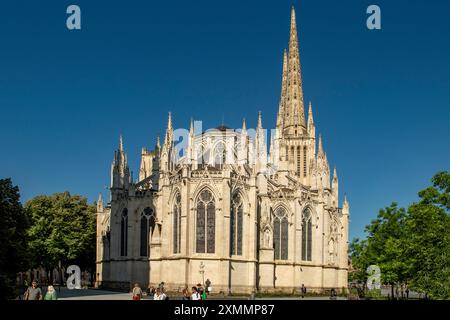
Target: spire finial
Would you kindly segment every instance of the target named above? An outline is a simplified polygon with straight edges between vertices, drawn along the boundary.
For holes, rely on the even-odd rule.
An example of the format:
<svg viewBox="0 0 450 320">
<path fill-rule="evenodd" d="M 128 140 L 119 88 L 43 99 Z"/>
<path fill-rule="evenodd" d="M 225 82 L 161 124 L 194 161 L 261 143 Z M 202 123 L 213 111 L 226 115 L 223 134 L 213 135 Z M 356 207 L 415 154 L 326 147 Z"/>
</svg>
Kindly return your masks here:
<svg viewBox="0 0 450 320">
<path fill-rule="evenodd" d="M 166 147 L 170 147 L 172 144 L 172 136 L 173 132 L 172 121 L 172 116 L 170 111 L 168 114 L 168 123 L 165 135 L 165 139 L 164 144 Z"/>
<path fill-rule="evenodd" d="M 346 192 L 345 194 L 344 192 L 343 208 L 344 213 L 343 211 L 343 213 L 349 214 L 349 204 L 347 196 Z"/>
<path fill-rule="evenodd" d="M 120 134 L 119 141 L 119 150 L 122 151 L 124 150 L 123 145 L 123 139 L 122 134 Z"/>
<path fill-rule="evenodd" d="M 156 148 L 159 149 L 160 149 L 160 136 L 158 133 L 156 140 Z"/>
<path fill-rule="evenodd" d="M 312 109 L 312 105 L 311 101 L 309 101 L 308 116 L 308 128 L 309 128 L 313 125 L 314 125 L 313 113 Z"/>
<path fill-rule="evenodd" d="M 169 110 L 168 117 L 168 129 L 172 129 L 172 115 L 170 111 Z"/>
<path fill-rule="evenodd" d="M 293 44 L 295 44 L 291 42 L 293 41 L 297 42 L 297 33 L 296 18 L 296 14 L 294 4 L 292 4 L 291 9 L 291 15 L 290 34 L 290 45 Z M 291 48 L 291 46 L 289 49 L 290 52 Z M 295 39 L 294 37 L 295 35 Z"/>
<path fill-rule="evenodd" d="M 190 133 L 194 133 L 194 121 L 192 117 L 191 116 L 190 125 Z"/>
<path fill-rule="evenodd" d="M 243 118 L 242 129 L 243 132 L 246 132 L 247 129 L 246 124 L 246 120 L 247 119 Z"/>
<path fill-rule="evenodd" d="M 97 202 L 97 212 L 103 212 L 104 208 L 103 202 L 102 193 L 99 193 L 99 196 Z"/>
<path fill-rule="evenodd" d="M 319 134 L 319 141 L 318 152 L 319 154 L 323 154 L 323 147 L 322 136 L 323 135 Z"/>
<path fill-rule="evenodd" d="M 258 129 L 262 129 L 262 113 L 260 110 L 258 113 L 258 118 L 257 127 Z"/>
</svg>

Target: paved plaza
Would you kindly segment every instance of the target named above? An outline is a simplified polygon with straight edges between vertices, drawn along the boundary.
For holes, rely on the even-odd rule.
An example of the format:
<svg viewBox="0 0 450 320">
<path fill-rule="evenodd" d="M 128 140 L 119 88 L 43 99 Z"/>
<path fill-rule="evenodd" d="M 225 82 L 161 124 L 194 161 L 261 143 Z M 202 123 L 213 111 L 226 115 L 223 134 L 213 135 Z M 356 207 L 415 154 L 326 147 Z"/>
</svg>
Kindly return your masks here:
<svg viewBox="0 0 450 320">
<path fill-rule="evenodd" d="M 56 289 L 59 294 L 59 299 L 62 300 L 131 300 L 131 294 L 127 293 L 110 291 L 105 290 L 91 289 L 68 290 L 67 288 L 61 288 L 60 290 Z M 278 297 L 256 298 L 256 300 L 268 299 L 273 300 L 329 300 L 329 297 L 306 297 L 302 299 L 298 297 L 291 297 Z M 247 300 L 250 298 L 247 296 L 211 296 L 207 298 L 210 300 L 224 299 L 228 300 Z M 169 296 L 169 300 L 181 300 L 181 295 L 179 296 Z M 144 296 L 144 300 L 152 300 L 151 297 Z M 337 300 L 346 300 L 346 298 L 341 297 L 337 297 Z"/>
</svg>

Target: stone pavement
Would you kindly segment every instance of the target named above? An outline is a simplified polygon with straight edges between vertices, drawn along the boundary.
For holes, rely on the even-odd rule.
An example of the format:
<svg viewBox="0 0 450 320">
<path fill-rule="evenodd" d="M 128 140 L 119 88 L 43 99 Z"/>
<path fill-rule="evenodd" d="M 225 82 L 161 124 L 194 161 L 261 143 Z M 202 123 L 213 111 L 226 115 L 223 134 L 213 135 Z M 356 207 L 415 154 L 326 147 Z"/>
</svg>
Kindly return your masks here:
<svg viewBox="0 0 450 320">
<path fill-rule="evenodd" d="M 56 288 L 58 295 L 59 300 L 131 300 L 131 294 L 129 293 L 117 292 L 104 290 L 92 289 L 88 289 L 70 290 L 66 288 L 61 288 L 60 290 Z M 329 300 L 329 297 L 306 297 L 302 299 L 298 297 L 268 297 L 263 299 L 273 300 Z M 250 299 L 246 296 L 233 296 L 229 297 L 215 296 L 210 296 L 207 300 L 215 300 L 219 299 L 232 300 L 247 300 Z M 181 300 L 181 297 L 173 296 L 169 296 L 170 300 Z M 151 298 L 145 296 L 143 300 L 152 300 Z M 347 300 L 341 297 L 337 297 L 337 300 Z M 264 300 L 261 298 L 256 298 L 256 300 Z"/>
<path fill-rule="evenodd" d="M 89 289 L 70 290 L 66 288 L 61 288 L 60 291 L 56 289 L 58 296 L 58 300 L 131 300 L 131 295 L 128 293 L 108 291 L 105 290 Z"/>
</svg>

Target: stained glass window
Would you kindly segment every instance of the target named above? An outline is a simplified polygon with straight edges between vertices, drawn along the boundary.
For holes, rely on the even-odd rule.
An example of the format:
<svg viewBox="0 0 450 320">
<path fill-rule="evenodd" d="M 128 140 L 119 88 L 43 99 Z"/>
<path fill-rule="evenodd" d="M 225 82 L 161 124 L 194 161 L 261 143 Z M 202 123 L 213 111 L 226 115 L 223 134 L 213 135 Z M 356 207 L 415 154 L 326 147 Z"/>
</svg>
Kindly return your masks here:
<svg viewBox="0 0 450 320">
<path fill-rule="evenodd" d="M 205 253 L 205 248 L 207 253 L 215 253 L 215 202 L 214 198 L 209 190 L 203 190 L 200 194 L 197 200 L 197 207 L 196 242 L 196 253 Z"/>
<path fill-rule="evenodd" d="M 215 206 L 214 202 L 209 202 L 207 206 L 207 253 L 214 253 L 215 251 Z"/>
<path fill-rule="evenodd" d="M 280 206 L 275 212 L 273 223 L 274 235 L 274 259 L 279 260 L 288 260 L 288 220 L 286 210 Z"/>
<path fill-rule="evenodd" d="M 286 216 L 282 218 L 281 223 L 281 248 L 280 259 L 283 260 L 287 260 L 288 258 L 288 220 Z"/>
<path fill-rule="evenodd" d="M 231 206 L 230 225 L 230 245 L 231 255 L 237 254 L 236 253 L 236 249 L 235 251 L 236 245 L 236 231 L 235 233 L 236 227 L 236 214 L 234 205 L 232 202 Z"/>
<path fill-rule="evenodd" d="M 148 256 L 149 241 L 150 237 L 149 238 L 150 232 L 152 232 L 155 226 L 155 220 L 154 213 L 153 209 L 152 209 L 148 207 L 146 208 L 145 208 L 141 215 L 140 224 L 141 222 L 141 229 L 140 236 L 141 234 L 140 249 L 140 255 L 143 256 Z"/>
<path fill-rule="evenodd" d="M 302 224 L 302 260 L 307 261 L 311 261 L 312 259 L 312 219 L 310 209 L 306 209 L 303 211 Z"/>
<path fill-rule="evenodd" d="M 274 221 L 274 259 L 276 260 L 280 259 L 280 220 L 277 218 L 275 218 Z"/>
<path fill-rule="evenodd" d="M 196 252 L 199 253 L 204 253 L 205 251 L 205 204 L 202 202 L 198 202 L 197 207 L 197 235 Z"/>
<path fill-rule="evenodd" d="M 121 228 L 120 255 L 123 256 L 127 256 L 127 247 L 128 227 L 128 211 L 125 207 L 122 212 L 121 219 Z"/>
<path fill-rule="evenodd" d="M 237 228 L 237 255 L 242 255 L 242 246 L 243 226 L 243 205 L 241 204 L 238 209 Z"/>
<path fill-rule="evenodd" d="M 181 241 L 181 197 L 180 193 L 177 193 L 174 204 L 173 209 L 173 252 L 176 253 L 180 253 Z"/>
</svg>

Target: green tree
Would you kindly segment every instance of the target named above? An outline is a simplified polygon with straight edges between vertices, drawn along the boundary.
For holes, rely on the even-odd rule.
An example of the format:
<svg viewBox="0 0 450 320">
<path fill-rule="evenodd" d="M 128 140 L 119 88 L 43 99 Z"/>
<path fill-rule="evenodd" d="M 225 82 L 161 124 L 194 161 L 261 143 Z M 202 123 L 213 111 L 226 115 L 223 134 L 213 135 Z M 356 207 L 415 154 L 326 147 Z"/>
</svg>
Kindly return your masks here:
<svg viewBox="0 0 450 320">
<path fill-rule="evenodd" d="M 26 229 L 28 225 L 28 220 L 25 212 L 20 202 L 19 188 L 12 185 L 11 179 L 0 179 L 0 271 L 0 299 L 4 299 L 14 297 L 14 292 L 16 277 L 17 273 L 28 268 L 26 233 Z"/>
<path fill-rule="evenodd" d="M 361 240 L 358 238 L 354 238 L 349 245 L 349 254 L 351 258 L 352 266 L 356 269 L 351 273 L 349 273 L 349 281 L 352 282 L 364 283 L 367 278 L 366 270 L 370 263 L 367 259 L 366 252 L 367 244 L 367 240 Z"/>
<path fill-rule="evenodd" d="M 402 241 L 404 237 L 404 224 L 406 213 L 405 208 L 399 208 L 395 202 L 390 206 L 380 210 L 377 219 L 373 220 L 370 225 L 366 226 L 365 232 L 368 234 L 367 240 L 360 242 L 353 242 L 350 248 L 354 250 L 352 258 L 352 262 L 354 259 L 354 264 L 359 270 L 359 278 L 368 277 L 365 273 L 369 265 L 379 265 L 381 272 L 381 279 L 382 283 L 391 285 L 393 295 L 394 283 L 405 281 L 408 269 L 406 260 L 402 259 L 405 247 Z"/>
<path fill-rule="evenodd" d="M 43 266 L 47 269 L 51 269 L 57 266 L 60 261 L 63 264 L 76 263 L 82 268 L 88 268 L 92 269 L 95 263 L 95 245 L 96 229 L 95 206 L 88 204 L 87 199 L 78 195 L 71 196 L 69 192 L 63 193 L 57 193 L 50 196 L 38 196 L 27 202 L 25 207 L 31 218 L 31 226 L 28 231 L 30 252 L 34 267 Z"/>
<path fill-rule="evenodd" d="M 392 295 L 394 283 L 407 283 L 411 289 L 425 293 L 431 298 L 450 299 L 450 172 L 440 172 L 432 178 L 433 186 L 419 192 L 420 201 L 409 206 L 407 211 L 393 203 L 390 207 L 380 210 L 377 219 L 373 220 L 370 225 L 366 226 L 367 239 L 362 241 L 358 239 L 353 240 L 350 246 L 350 253 L 353 264 L 358 271 L 352 275 L 352 279 L 363 280 L 367 279 L 365 272 L 369 265 L 375 264 L 380 267 L 383 284 L 392 284 Z"/>
<path fill-rule="evenodd" d="M 411 285 L 415 290 L 425 293 L 431 298 L 446 299 L 450 299 L 450 215 L 448 211 L 450 208 L 450 173 L 446 172 L 440 172 L 432 178 L 433 186 L 418 193 L 421 199 L 418 203 L 412 204 L 409 208 L 405 226 L 407 236 L 404 240 L 407 248 L 405 254 L 409 259 L 410 266 L 409 274 Z"/>
</svg>

